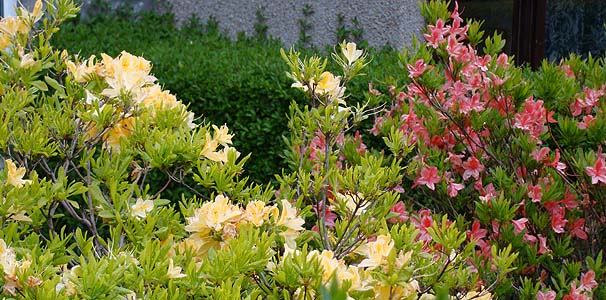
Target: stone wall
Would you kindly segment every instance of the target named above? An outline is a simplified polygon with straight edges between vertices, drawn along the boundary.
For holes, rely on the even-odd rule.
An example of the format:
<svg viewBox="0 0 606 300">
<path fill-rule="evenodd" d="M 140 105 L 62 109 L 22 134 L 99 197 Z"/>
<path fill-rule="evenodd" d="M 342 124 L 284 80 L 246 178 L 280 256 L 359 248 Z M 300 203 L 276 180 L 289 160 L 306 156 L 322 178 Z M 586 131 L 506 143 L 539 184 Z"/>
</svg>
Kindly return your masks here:
<svg viewBox="0 0 606 300">
<path fill-rule="evenodd" d="M 336 30 L 338 26 L 337 15 L 341 13 L 345 18 L 347 26 L 352 27 L 351 20 L 356 16 L 363 31 L 363 39 L 367 40 L 371 46 L 380 46 L 388 44 L 398 49 L 410 44 L 413 33 L 418 36 L 424 21 L 420 14 L 417 0 L 350 0 L 346 1 L 292 0 L 168 0 L 178 20 L 184 21 L 194 14 L 204 22 L 212 16 L 217 20 L 221 29 L 234 36 L 239 32 L 254 34 L 254 24 L 257 23 L 256 12 L 262 10 L 265 17 L 269 35 L 279 38 L 288 46 L 296 43 L 299 39 L 299 20 L 304 20 L 312 26 L 309 35 L 313 44 L 318 46 L 335 44 L 337 40 Z M 307 18 L 304 17 L 303 8 L 306 4 L 315 12 Z"/>
<path fill-rule="evenodd" d="M 363 32 L 362 38 L 372 46 L 378 47 L 389 44 L 397 49 L 410 45 L 413 34 L 419 36 L 424 21 L 420 14 L 417 0 L 335 0 L 331 1 L 309 0 L 108 0 L 109 9 L 119 10 L 126 2 L 133 8 L 134 12 L 163 9 L 168 3 L 180 24 L 195 14 L 204 24 L 211 16 L 217 20 L 221 30 L 234 37 L 241 31 L 249 35 L 255 34 L 254 26 L 257 22 L 256 11 L 262 11 L 268 27 L 268 34 L 283 41 L 286 46 L 295 45 L 299 39 L 300 29 L 299 21 L 303 20 L 311 25 L 311 29 L 306 32 L 311 38 L 311 43 L 316 46 L 333 45 L 337 42 L 337 15 L 341 14 L 344 18 L 346 27 L 353 28 L 352 20 L 356 17 Z M 95 13 L 95 0 L 81 0 L 81 15 L 84 19 L 88 14 Z M 303 9 L 307 4 L 314 12 L 308 17 L 304 16 Z M 36 0 L 21 0 L 29 8 Z"/>
</svg>

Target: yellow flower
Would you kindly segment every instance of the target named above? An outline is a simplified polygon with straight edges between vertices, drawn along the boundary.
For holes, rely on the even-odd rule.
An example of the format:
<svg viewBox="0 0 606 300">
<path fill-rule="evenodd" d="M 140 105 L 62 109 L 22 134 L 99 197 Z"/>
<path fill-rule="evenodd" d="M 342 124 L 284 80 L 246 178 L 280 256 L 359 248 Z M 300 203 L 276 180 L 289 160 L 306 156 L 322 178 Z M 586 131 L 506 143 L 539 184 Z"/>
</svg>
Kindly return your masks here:
<svg viewBox="0 0 606 300">
<path fill-rule="evenodd" d="M 174 279 L 186 277 L 186 274 L 181 273 L 182 269 L 181 267 L 175 267 L 174 264 L 173 260 L 171 257 L 169 260 L 169 265 L 167 273 L 168 278 Z"/>
<path fill-rule="evenodd" d="M 41 0 L 37 0 L 31 13 L 24 8 L 25 7 L 20 7 L 21 14 L 21 18 L 31 23 L 28 24 L 33 24 L 40 20 L 43 14 L 42 9 L 42 2 Z"/>
<path fill-rule="evenodd" d="M 340 76 L 335 77 L 332 73 L 326 71 L 321 74 L 320 79 L 317 86 L 316 85 L 315 93 L 321 95 L 328 95 L 330 101 L 337 101 L 340 103 L 345 103 L 342 99 L 346 88 L 340 85 Z"/>
<path fill-rule="evenodd" d="M 413 251 L 411 250 L 405 253 L 404 254 L 401 250 L 395 260 L 395 267 L 399 269 L 405 266 L 410 260 L 412 256 Z"/>
<path fill-rule="evenodd" d="M 116 151 L 120 151 L 120 146 L 121 140 L 129 137 L 132 133 L 135 121 L 135 117 L 129 117 L 121 120 L 111 129 L 105 134 L 104 138 L 107 146 Z"/>
<path fill-rule="evenodd" d="M 139 71 L 147 73 L 151 72 L 151 66 L 150 62 L 142 57 L 136 56 L 129 53 L 125 51 L 122 51 L 118 59 L 119 65 L 122 70 L 126 72 L 134 72 Z"/>
<path fill-rule="evenodd" d="M 180 105 L 181 103 L 177 100 L 175 96 L 168 91 L 163 91 L 159 85 L 156 84 L 149 87 L 143 88 L 139 96 L 138 102 L 142 104 L 146 107 L 157 109 L 161 109 L 166 108 L 171 109 Z"/>
<path fill-rule="evenodd" d="M 419 289 L 418 283 L 415 279 L 410 282 L 404 284 L 404 286 L 397 285 L 395 286 L 388 286 L 380 284 L 375 285 L 373 289 L 375 293 L 375 299 L 381 300 L 383 299 L 387 300 L 388 299 L 408 299 L 411 295 L 416 295 Z"/>
<path fill-rule="evenodd" d="M 141 219 L 145 218 L 147 213 L 151 212 L 154 207 L 154 202 L 151 200 L 143 200 L 142 198 L 138 198 L 135 204 L 131 206 L 131 216 L 138 218 L 136 219 Z"/>
<path fill-rule="evenodd" d="M 16 295 L 16 289 L 21 287 L 21 284 L 17 275 L 19 273 L 24 272 L 28 269 L 32 262 L 28 260 L 17 261 L 14 253 L 12 249 L 8 247 L 3 239 L 0 239 L 0 265 L 4 273 L 4 283 L 3 290 L 8 293 L 14 296 Z"/>
<path fill-rule="evenodd" d="M 334 256 L 333 252 L 329 250 L 323 250 L 318 256 L 320 263 L 324 271 L 323 276 L 323 282 L 327 283 L 335 271 L 336 272 L 339 269 L 340 265 L 343 265 L 343 262 L 340 263 Z M 334 275 L 339 279 L 339 274 Z"/>
<path fill-rule="evenodd" d="M 2 266 L 4 271 L 7 272 L 11 267 L 11 266 L 15 264 L 15 255 L 12 249 L 8 247 L 4 240 L 0 238 L 0 266 Z"/>
<path fill-rule="evenodd" d="M 10 208 L 9 206 L 8 212 L 10 216 L 10 218 L 17 221 L 28 222 L 32 222 L 32 219 L 27 216 L 25 210 L 21 210 L 17 211 L 12 205 Z"/>
<path fill-rule="evenodd" d="M 0 33 L 0 49 L 5 49 L 9 47 L 11 43 L 10 37 L 7 35 L 1 32 Z"/>
<path fill-rule="evenodd" d="M 99 67 L 95 62 L 96 57 L 93 54 L 89 59 L 77 65 L 73 62 L 68 60 L 65 62 L 67 69 L 72 75 L 77 82 L 82 83 L 87 82 L 90 78 L 92 74 L 98 73 Z"/>
<path fill-rule="evenodd" d="M 17 168 L 13 161 L 10 159 L 6 160 L 5 161 L 5 165 L 8 171 L 6 186 L 11 185 L 15 187 L 23 187 L 27 182 L 27 184 L 31 183 L 31 180 L 24 180 L 23 177 L 25 175 L 26 169 L 23 167 Z"/>
<path fill-rule="evenodd" d="M 356 48 L 356 44 L 352 42 L 348 42 L 350 43 L 344 43 L 341 45 L 341 49 L 343 54 L 347 60 L 349 65 L 353 64 L 356 60 L 362 56 L 363 52 L 363 50 L 357 50 Z"/>
<path fill-rule="evenodd" d="M 209 249 L 214 248 L 216 249 L 220 247 L 220 241 L 219 241 L 210 235 L 211 231 L 209 227 L 203 232 L 198 232 L 193 234 L 188 238 L 184 240 L 179 245 L 179 252 L 184 253 L 186 249 L 191 251 L 199 256 L 207 253 Z"/>
<path fill-rule="evenodd" d="M 201 152 L 201 155 L 212 161 L 224 163 L 228 161 L 228 154 L 233 151 L 236 155 L 238 158 L 240 154 L 236 149 L 232 147 L 225 147 L 221 150 L 215 151 L 218 146 L 218 143 L 216 139 L 209 140 L 210 136 L 207 132 L 206 139 L 207 137 L 206 143 L 204 147 Z"/>
<path fill-rule="evenodd" d="M 55 289 L 57 293 L 64 289 L 65 289 L 67 296 L 76 295 L 78 291 L 77 292 L 77 287 L 73 282 L 73 280 L 79 278 L 78 274 L 80 273 L 80 267 L 81 266 L 77 265 L 73 267 L 68 271 L 65 266 L 61 277 L 61 281 L 56 285 Z"/>
<path fill-rule="evenodd" d="M 262 225 L 265 220 L 269 218 L 269 216 L 278 208 L 265 206 L 265 203 L 261 201 L 253 201 L 248 203 L 244 212 L 243 219 L 252 224 L 258 227 Z"/>
<path fill-rule="evenodd" d="M 28 33 L 29 29 L 26 23 L 21 18 L 13 16 L 9 16 L 4 18 L 0 20 L 0 31 L 5 34 L 10 38 L 14 36 L 19 33 Z"/>
<path fill-rule="evenodd" d="M 421 300 L 435 300 L 435 295 L 429 294 L 430 293 L 425 293 L 418 299 Z"/>
<path fill-rule="evenodd" d="M 36 61 L 33 59 L 33 55 L 31 53 L 27 53 L 29 54 L 22 55 L 20 63 L 21 68 L 27 69 L 28 68 L 35 64 Z"/>
<path fill-rule="evenodd" d="M 109 87 L 102 91 L 102 95 L 112 98 L 119 96 L 123 91 L 130 92 L 135 96 L 139 94 L 144 86 L 155 83 L 156 78 L 148 74 L 151 69 L 150 62 L 141 57 L 137 57 L 124 51 L 116 58 L 112 58 L 105 54 L 101 54 L 102 58 L 102 66 L 99 71 L 99 75 L 104 76 Z"/>
<path fill-rule="evenodd" d="M 222 125 L 219 129 L 216 125 L 212 125 L 213 128 L 215 132 L 214 136 L 214 140 L 215 140 L 220 144 L 224 146 L 227 146 L 228 144 L 232 144 L 232 140 L 233 135 L 228 133 L 229 129 L 226 125 Z"/>
<path fill-rule="evenodd" d="M 475 291 L 471 291 L 467 293 L 461 300 L 472 300 L 470 299 L 479 300 L 490 300 L 493 298 L 492 297 L 491 293 L 487 291 L 483 291 L 479 293 Z"/>
<path fill-rule="evenodd" d="M 317 86 L 316 87 L 316 92 L 320 94 L 323 94 L 328 93 L 338 88 L 340 83 L 340 77 L 336 77 L 331 73 L 327 71 L 326 71 L 321 74 L 320 79 Z"/>
<path fill-rule="evenodd" d="M 358 193 L 354 194 L 350 192 L 345 193 L 347 194 L 337 193 L 336 198 L 340 201 L 345 203 L 345 207 L 352 213 L 353 213 L 355 209 L 355 215 L 359 215 L 363 213 L 366 210 L 370 203 L 368 202 L 364 205 L 359 207 L 358 208 L 356 203 L 360 203 L 364 202 L 364 196 L 362 193 Z M 357 206 L 357 211 L 356 209 Z"/>
<path fill-rule="evenodd" d="M 379 235 L 374 242 L 369 242 L 361 247 L 357 252 L 367 257 L 357 266 L 362 267 L 367 267 L 370 269 L 375 268 L 379 266 L 383 263 L 394 247 L 394 242 L 389 235 Z"/>
<path fill-rule="evenodd" d="M 101 94 L 110 98 L 115 98 L 119 96 L 122 92 L 129 92 L 133 95 L 139 94 L 142 87 L 155 81 L 155 77 L 151 76 L 144 72 L 132 71 L 134 72 L 124 72 L 121 70 L 115 73 L 114 77 L 110 77 L 106 78 L 109 88 L 104 89 Z"/>
<path fill-rule="evenodd" d="M 284 237 L 286 243 L 292 248 L 295 248 L 296 243 L 295 242 L 296 237 L 299 235 L 299 231 L 303 230 L 302 225 L 305 223 L 303 219 L 297 216 L 297 211 L 286 199 L 281 200 L 282 205 L 282 209 L 279 220 L 276 224 L 279 226 L 285 226 L 287 230 L 279 234 Z"/>
<path fill-rule="evenodd" d="M 371 289 L 370 282 L 371 284 L 370 270 L 365 270 L 362 268 L 355 266 L 348 266 L 347 271 L 343 273 L 342 278 L 343 280 L 347 280 L 351 282 L 351 286 L 349 290 L 352 291 L 363 291 Z"/>
<path fill-rule="evenodd" d="M 115 77 L 117 73 L 128 73 L 141 72 L 147 74 L 151 71 L 151 65 L 149 61 L 141 57 L 135 56 L 123 50 L 117 58 L 113 58 L 103 53 L 101 54 L 102 58 L 103 70 L 103 76 L 110 77 Z"/>
<path fill-rule="evenodd" d="M 242 212 L 240 208 L 230 203 L 228 198 L 222 195 L 216 195 L 214 202 L 208 202 L 203 204 L 201 208 L 197 209 L 194 213 L 194 217 L 187 218 L 188 224 L 184 229 L 190 232 L 201 232 L 206 230 L 206 228 L 211 229 L 219 232 L 227 222 L 237 222 L 238 218 L 241 216 Z"/>
<path fill-rule="evenodd" d="M 201 156 L 204 156 L 210 159 L 209 156 L 213 154 L 212 153 L 216 151 L 218 144 L 216 140 L 212 138 L 209 132 L 206 132 L 205 138 L 205 142 L 204 146 L 201 151 Z"/>
<path fill-rule="evenodd" d="M 35 21 L 37 21 L 41 18 L 43 13 L 42 10 L 42 5 L 43 5 L 41 0 L 37 0 L 35 4 L 31 15 L 33 16 Z"/>
</svg>

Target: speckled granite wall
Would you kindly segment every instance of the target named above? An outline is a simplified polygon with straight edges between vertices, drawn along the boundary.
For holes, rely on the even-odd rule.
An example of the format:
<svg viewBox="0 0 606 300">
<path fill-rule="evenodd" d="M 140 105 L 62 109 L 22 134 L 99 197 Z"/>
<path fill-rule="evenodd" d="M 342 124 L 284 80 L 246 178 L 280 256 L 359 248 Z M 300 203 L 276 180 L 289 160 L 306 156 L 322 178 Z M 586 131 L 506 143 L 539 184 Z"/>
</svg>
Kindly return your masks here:
<svg viewBox="0 0 606 300">
<path fill-rule="evenodd" d="M 219 22 L 219 27 L 231 36 L 236 36 L 238 32 L 253 34 L 257 11 L 263 8 L 269 35 L 279 38 L 288 46 L 295 44 L 299 38 L 299 20 L 304 18 L 302 10 L 305 5 L 310 5 L 314 12 L 307 20 L 313 28 L 307 33 L 311 38 L 311 43 L 318 46 L 329 45 L 334 45 L 337 41 L 336 31 L 338 26 L 337 15 L 341 14 L 345 17 L 346 25 L 352 29 L 351 20 L 356 16 L 363 31 L 362 38 L 368 41 L 370 46 L 380 46 L 388 44 L 398 49 L 410 45 L 413 33 L 419 36 L 424 22 L 418 6 L 418 0 L 335 0 L 331 1 L 309 0 L 154 0 L 108 0 L 111 8 L 118 9 L 121 4 L 128 3 L 133 7 L 135 12 L 145 10 L 157 10 L 161 3 L 165 1 L 170 5 L 178 21 L 183 22 L 190 18 L 194 13 L 204 24 L 211 15 Z M 86 17 L 91 6 L 92 0 L 81 0 L 82 4 L 81 16 Z M 25 6 L 31 7 L 35 0 L 22 0 Z"/>
<path fill-rule="evenodd" d="M 233 36 L 242 31 L 253 35 L 256 18 L 256 12 L 260 9 L 264 9 L 264 15 L 267 19 L 268 34 L 274 37 L 278 37 L 287 45 L 292 45 L 296 43 L 299 37 L 299 29 L 298 20 L 303 18 L 302 8 L 307 4 L 315 11 L 308 19 L 313 28 L 309 34 L 314 45 L 331 45 L 336 43 L 337 14 L 342 14 L 348 23 L 355 17 L 359 20 L 363 33 L 363 38 L 373 46 L 378 46 L 389 44 L 397 48 L 410 44 L 413 32 L 418 35 L 424 21 L 420 14 L 417 0 L 354 0 L 342 1 L 296 0 L 275 0 L 271 1 L 257 0 L 167 0 L 171 5 L 176 16 L 180 21 L 187 20 L 193 13 L 204 22 L 212 15 L 219 23 L 220 28 Z"/>
</svg>

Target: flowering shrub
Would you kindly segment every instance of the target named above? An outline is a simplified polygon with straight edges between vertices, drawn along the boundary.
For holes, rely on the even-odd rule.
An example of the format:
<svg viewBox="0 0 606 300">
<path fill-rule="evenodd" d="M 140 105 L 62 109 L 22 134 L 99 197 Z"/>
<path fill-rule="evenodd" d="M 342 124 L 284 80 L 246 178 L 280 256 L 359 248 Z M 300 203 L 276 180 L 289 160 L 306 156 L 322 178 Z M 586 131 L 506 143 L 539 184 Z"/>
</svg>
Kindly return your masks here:
<svg viewBox="0 0 606 300">
<path fill-rule="evenodd" d="M 471 299 L 491 299 L 494 286 L 503 281 L 517 256 L 509 247 L 486 246 L 493 259 L 489 264 L 474 257 L 476 240 L 467 242 L 465 225 L 442 216 L 433 215 L 428 209 L 409 214 L 399 196 L 404 192 L 403 183 L 406 170 L 401 157 L 388 157 L 368 150 L 356 128 L 361 121 L 377 111 L 364 105 L 348 106 L 346 99 L 346 84 L 366 66 L 367 57 L 355 44 L 344 42 L 332 57 L 343 68 L 343 75 L 337 76 L 325 70 L 326 60 L 318 57 L 302 58 L 297 51 L 281 52 L 291 69 L 288 75 L 294 80 L 293 87 L 301 90 L 308 96 L 309 105 L 302 109 L 295 105 L 291 105 L 289 148 L 288 159 L 294 172 L 279 177 L 281 198 L 296 199 L 298 205 L 312 209 L 305 222 L 312 225 L 308 245 L 316 249 L 303 255 L 315 257 L 319 255 L 324 270 L 323 283 L 333 274 L 333 284 L 339 284 L 347 297 L 356 298 L 373 297 L 377 299 L 432 299 L 436 298 Z M 398 143 L 405 156 L 414 150 L 413 144 Z M 295 293 L 315 294 L 305 286 L 296 288 Z"/>
<path fill-rule="evenodd" d="M 367 152 L 360 136 L 350 129 L 368 114 L 364 107 L 347 107 L 344 84 L 365 66 L 366 55 L 352 43 L 344 43 L 334 58 L 344 69 L 343 78 L 325 71 L 323 58 L 298 59 L 297 52 L 284 53 L 298 87 L 308 92 L 311 106 L 302 110 L 293 104 L 290 124 L 293 130 L 290 156 L 297 167 L 293 173 L 279 176 L 280 190 L 250 184 L 240 176 L 245 160 L 231 145 L 234 136 L 225 125 L 200 124 L 186 106 L 156 83 L 149 60 L 123 52 L 115 58 L 104 54 L 83 58 L 53 48 L 49 42 L 58 25 L 79 11 L 70 0 L 37 2 L 32 13 L 21 9 L 18 16 L 0 20 L 0 31 L 6 40 L 1 51 L 0 153 L 3 158 L 0 191 L 0 294 L 7 299 L 316 299 L 320 298 L 359 299 L 430 299 L 450 296 L 461 299 L 490 299 L 494 282 L 501 282 L 511 270 L 516 256 L 509 247 L 491 246 L 491 271 L 486 273 L 472 256 L 475 242 L 465 243 L 466 235 L 461 223 L 423 211 L 409 218 L 399 198 L 403 176 L 400 159 L 390 159 Z M 190 199 L 162 199 L 162 192 L 171 184 L 181 184 L 197 195 Z M 147 176 L 151 170 L 165 172 L 168 182 L 152 183 Z M 191 187 L 184 179 L 190 177 L 198 184 Z"/>
<path fill-rule="evenodd" d="M 0 20 L 0 95 L 0 153 L 3 165 L 0 175 L 0 295 L 9 299 L 426 299 L 600 299 L 606 296 L 602 258 L 605 213 L 601 191 L 606 181 L 606 168 L 601 146 L 606 136 L 603 108 L 604 60 L 572 57 L 556 65 L 546 63 L 536 72 L 515 67 L 508 56 L 499 52 L 504 45 L 498 34 L 485 39 L 477 21 L 464 24 L 456 7 L 451 13 L 443 1 L 428 1 L 420 6 L 430 25 L 413 51 L 400 55 L 408 76 L 405 83 L 384 95 L 371 87 L 368 104 L 348 104 L 348 84 L 369 65 L 368 53 L 345 41 L 331 54 L 341 73 L 327 71 L 327 58 L 305 57 L 293 50 L 282 52 L 293 87 L 307 96 L 307 106 L 291 105 L 286 155 L 291 171 L 277 176 L 278 190 L 249 183 L 241 176 L 246 159 L 232 145 L 235 136 L 226 125 L 202 124 L 186 106 L 156 82 L 149 60 L 123 52 L 115 58 L 104 54 L 83 58 L 53 48 L 49 42 L 58 25 L 79 11 L 70 0 L 37 2 L 32 12 L 21 9 L 18 16 Z M 385 141 L 385 150 L 367 146 L 360 131 L 361 122 L 372 117 L 376 124 L 370 131 Z M 163 191 L 175 184 L 191 190 L 194 198 L 163 199 Z M 159 183 L 149 180 L 151 171 L 165 173 L 168 181 Z M 384 107 L 372 106 L 385 99 Z"/>
<path fill-rule="evenodd" d="M 430 24 L 413 51 L 403 53 L 401 59 L 408 72 L 408 80 L 400 87 L 393 87 L 386 97 L 390 99 L 387 108 L 376 117 L 372 133 L 384 137 L 393 157 L 407 162 L 406 182 L 413 183 L 410 192 L 418 201 L 437 210 L 469 221 L 472 227 L 467 236 L 468 241 L 474 241 L 479 272 L 490 270 L 494 258 L 490 246 L 510 244 L 519 255 L 514 264 L 515 269 L 506 280 L 497 283 L 495 293 L 505 298 L 528 299 L 598 299 L 606 297 L 604 282 L 606 271 L 603 265 L 605 219 L 604 200 L 602 193 L 605 168 L 601 147 L 605 139 L 603 108 L 604 98 L 604 61 L 600 59 L 583 60 L 574 56 L 555 65 L 545 62 L 538 71 L 532 72 L 514 66 L 511 58 L 501 52 L 504 43 L 498 34 L 484 39 L 478 22 L 463 23 L 456 3 L 451 13 L 443 1 L 430 1 L 421 8 Z"/>
</svg>

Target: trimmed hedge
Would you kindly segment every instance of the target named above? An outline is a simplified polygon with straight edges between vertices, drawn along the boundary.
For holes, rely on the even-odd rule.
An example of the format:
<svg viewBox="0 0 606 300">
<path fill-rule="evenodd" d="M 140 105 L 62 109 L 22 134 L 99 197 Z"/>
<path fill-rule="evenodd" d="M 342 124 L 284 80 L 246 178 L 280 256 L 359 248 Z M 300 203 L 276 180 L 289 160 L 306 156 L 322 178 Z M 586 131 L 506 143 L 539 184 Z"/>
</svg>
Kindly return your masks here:
<svg viewBox="0 0 606 300">
<path fill-rule="evenodd" d="M 286 167 L 281 156 L 284 146 L 281 138 L 287 130 L 287 117 L 289 104 L 293 98 L 303 105 L 304 95 L 290 87 L 291 83 L 285 74 L 287 67 L 280 56 L 279 49 L 284 46 L 277 40 L 267 40 L 241 36 L 236 40 L 230 40 L 219 32 L 216 25 L 211 23 L 204 25 L 192 21 L 181 28 L 177 28 L 173 15 L 143 14 L 133 18 L 125 18 L 116 16 L 96 17 L 88 21 L 76 21 L 63 25 L 53 41 L 55 46 L 86 57 L 103 53 L 114 56 L 124 50 L 136 55 L 140 55 L 151 61 L 160 83 L 185 103 L 189 104 L 192 111 L 214 124 L 226 124 L 235 132 L 234 145 L 243 155 L 252 154 L 246 165 L 246 175 L 259 184 L 273 180 L 273 174 L 280 173 L 280 169 Z M 367 69 L 371 76 L 363 76 L 350 84 L 350 101 L 360 102 L 365 100 L 368 88 L 368 78 L 384 78 L 383 74 L 397 74 L 403 72 L 398 63 L 397 52 L 387 48 L 382 50 L 371 50 L 374 59 Z M 307 50 L 309 55 L 319 50 Z"/>
</svg>

